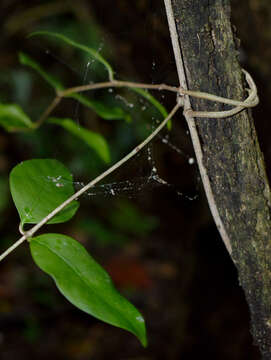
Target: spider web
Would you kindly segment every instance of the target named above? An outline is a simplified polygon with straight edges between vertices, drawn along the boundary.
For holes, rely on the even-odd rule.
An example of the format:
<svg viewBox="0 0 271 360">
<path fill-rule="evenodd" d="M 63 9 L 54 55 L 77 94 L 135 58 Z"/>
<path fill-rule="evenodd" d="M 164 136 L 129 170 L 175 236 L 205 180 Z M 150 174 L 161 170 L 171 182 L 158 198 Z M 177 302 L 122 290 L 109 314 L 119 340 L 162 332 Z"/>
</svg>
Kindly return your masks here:
<svg viewBox="0 0 271 360">
<path fill-rule="evenodd" d="M 173 183 L 160 173 L 160 160 L 154 156 L 155 148 L 162 144 L 168 148 L 168 152 L 173 154 L 178 157 L 189 166 L 193 166 L 195 162 L 194 158 L 186 151 L 177 146 L 172 138 L 171 133 L 174 129 L 170 131 L 163 130 L 150 144 L 133 159 L 129 160 L 129 164 L 134 163 L 136 168 L 141 168 L 142 174 L 133 175 L 127 179 L 127 172 L 118 169 L 116 175 L 112 176 L 118 179 L 96 185 L 86 192 L 84 197 L 112 197 L 119 196 L 131 198 L 137 197 L 144 192 L 158 187 L 167 189 L 176 193 L 176 195 L 188 200 L 195 200 L 198 196 L 197 188 L 192 195 L 188 195 L 177 183 Z M 139 96 L 131 95 L 130 89 L 124 93 L 114 88 L 110 88 L 106 90 L 114 98 L 115 102 L 119 104 L 137 118 L 150 110 L 151 106 L 147 100 Z M 167 82 L 168 70 L 167 66 L 161 66 L 158 60 L 158 56 L 154 53 L 149 62 L 149 77 L 145 80 L 152 83 Z M 75 69 L 53 53 L 47 48 L 46 53 L 65 65 L 74 72 L 79 73 L 81 81 L 81 85 L 91 83 L 92 68 L 95 64 L 96 60 L 91 58 L 82 66 L 80 70 Z M 157 115 L 153 115 L 145 126 L 150 133 L 158 126 L 162 119 L 157 117 Z M 79 125 L 82 120 L 80 112 L 81 106 L 80 102 L 75 102 L 72 117 L 76 122 Z M 146 21 L 146 29 L 151 37 L 157 37 L 154 24 L 158 24 L 157 20 L 150 23 Z M 167 94 L 162 92 L 155 92 L 154 94 L 163 105 L 168 108 Z M 67 180 L 57 178 L 48 178 L 47 181 L 53 181 L 57 187 L 65 186 Z M 80 189 L 87 184 L 76 179 L 73 183 L 76 190 Z M 104 41 L 98 45 L 97 51 L 102 53 L 104 46 Z M 151 15 L 155 18 L 156 7 L 155 6 Z M 121 34 L 124 36 L 129 36 L 129 32 Z M 182 135 L 188 137 L 187 133 Z M 124 176 L 120 176 L 123 172 Z"/>
</svg>

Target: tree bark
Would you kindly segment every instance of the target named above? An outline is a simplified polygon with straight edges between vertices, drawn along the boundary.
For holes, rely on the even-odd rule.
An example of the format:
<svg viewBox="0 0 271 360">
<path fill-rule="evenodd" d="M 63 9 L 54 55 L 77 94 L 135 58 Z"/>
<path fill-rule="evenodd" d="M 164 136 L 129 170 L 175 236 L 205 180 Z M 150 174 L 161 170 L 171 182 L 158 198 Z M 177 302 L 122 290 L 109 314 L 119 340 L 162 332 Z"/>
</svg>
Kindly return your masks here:
<svg viewBox="0 0 271 360">
<path fill-rule="evenodd" d="M 245 110 L 233 117 L 221 119 L 209 119 L 201 118 L 195 119 L 196 127 L 199 136 L 202 152 L 202 162 L 210 182 L 214 200 L 219 214 L 230 242 L 231 248 L 230 254 L 238 270 L 240 284 L 243 288 L 250 308 L 252 334 L 262 353 L 263 359 L 271 359 L 271 228 L 270 217 L 271 197 L 262 154 L 260 150 L 250 110 Z M 237 100 L 243 100 L 246 96 L 245 85 L 240 66 L 237 59 L 238 55 L 230 21 L 230 7 L 229 0 L 171 0 L 185 72 L 186 81 L 190 90 L 202 91 Z M 194 98 L 190 98 L 193 111 L 216 111 L 229 109 L 225 105 Z"/>
</svg>

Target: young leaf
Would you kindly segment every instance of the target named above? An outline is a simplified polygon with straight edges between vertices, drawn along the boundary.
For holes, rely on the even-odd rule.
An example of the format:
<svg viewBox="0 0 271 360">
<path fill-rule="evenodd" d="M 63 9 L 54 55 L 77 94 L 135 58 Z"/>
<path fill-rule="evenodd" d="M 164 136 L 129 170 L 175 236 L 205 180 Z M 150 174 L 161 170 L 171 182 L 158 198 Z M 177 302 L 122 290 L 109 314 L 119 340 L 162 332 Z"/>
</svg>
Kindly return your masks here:
<svg viewBox="0 0 271 360">
<path fill-rule="evenodd" d="M 61 126 L 68 131 L 74 135 L 81 139 L 91 148 L 99 155 L 104 162 L 109 163 L 110 161 L 110 153 L 108 145 L 104 137 L 98 133 L 93 132 L 84 128 L 77 124 L 72 120 L 67 118 L 63 119 L 51 117 L 47 120 L 50 122 Z"/>
<path fill-rule="evenodd" d="M 168 115 L 168 113 L 163 105 L 154 97 L 150 94 L 147 90 L 139 88 L 132 88 L 133 91 L 139 94 L 147 100 L 162 114 L 163 118 L 166 118 Z"/>
<path fill-rule="evenodd" d="M 99 52 L 87 46 L 74 41 L 71 39 L 67 37 L 62 34 L 46 31 L 38 31 L 30 34 L 30 37 L 34 36 L 38 36 L 42 35 L 54 37 L 54 38 L 59 39 L 66 43 L 87 53 L 93 58 L 100 62 L 100 63 L 104 65 L 108 72 L 110 78 L 113 78 L 113 74 L 114 74 L 113 70 L 110 64 L 101 56 Z"/>
<path fill-rule="evenodd" d="M 130 120 L 130 115 L 124 111 L 121 107 L 111 106 L 107 105 L 105 102 L 96 100 L 83 95 L 78 93 L 74 93 L 66 96 L 75 99 L 82 104 L 90 108 L 98 114 L 102 118 L 108 120 L 123 119 L 129 122 Z M 64 85 L 56 78 L 45 70 L 37 61 L 33 59 L 28 55 L 23 53 L 19 53 L 19 60 L 23 65 L 31 67 L 34 70 L 50 85 L 57 91 L 61 91 L 65 89 Z"/>
<path fill-rule="evenodd" d="M 21 107 L 15 104 L 0 104 L 0 124 L 5 130 L 10 132 L 18 130 L 22 130 L 33 129 L 34 125 L 30 119 L 24 112 L 21 108 Z"/>
<path fill-rule="evenodd" d="M 139 94 L 147 100 L 160 112 L 164 119 L 165 118 L 168 116 L 168 113 L 165 107 L 153 96 L 147 90 L 139 88 L 132 88 L 133 91 Z M 170 131 L 171 127 L 171 121 L 172 120 L 168 121 L 167 126 Z"/>
<path fill-rule="evenodd" d="M 53 159 L 35 159 L 25 161 L 14 167 L 10 174 L 10 187 L 13 200 L 18 211 L 22 225 L 26 223 L 36 224 L 62 203 L 69 197 L 74 194 L 74 190 L 72 180 L 72 176 L 66 167 L 58 161 Z M 79 206 L 78 201 L 74 201 L 70 204 L 47 223 L 59 223 L 67 221 L 73 217 Z"/>
<path fill-rule="evenodd" d="M 20 63 L 26 66 L 28 66 L 37 71 L 42 78 L 50 85 L 55 89 L 58 90 L 62 90 L 65 88 L 64 87 L 58 79 L 57 79 L 52 75 L 43 69 L 43 68 L 38 62 L 34 60 L 28 55 L 24 53 L 20 52 L 19 55 L 19 59 Z"/>
<path fill-rule="evenodd" d="M 103 268 L 90 256 L 82 245 L 70 237 L 60 234 L 44 234 L 31 239 L 30 244 L 31 253 L 34 260 L 39 267 L 53 278 L 59 290 L 73 305 L 103 321 L 129 331 L 139 338 L 143 346 L 147 346 L 145 323 L 143 318 L 136 308 L 117 292 L 109 276 Z"/>
<path fill-rule="evenodd" d="M 100 117 L 106 120 L 119 120 L 123 119 L 127 122 L 131 122 L 131 118 L 130 114 L 125 112 L 121 107 L 107 105 L 106 103 L 100 100 L 100 101 L 93 99 L 88 98 L 88 97 L 78 93 L 74 93 L 66 96 L 75 99 L 81 103 L 82 104 L 90 108 L 96 112 Z"/>
</svg>

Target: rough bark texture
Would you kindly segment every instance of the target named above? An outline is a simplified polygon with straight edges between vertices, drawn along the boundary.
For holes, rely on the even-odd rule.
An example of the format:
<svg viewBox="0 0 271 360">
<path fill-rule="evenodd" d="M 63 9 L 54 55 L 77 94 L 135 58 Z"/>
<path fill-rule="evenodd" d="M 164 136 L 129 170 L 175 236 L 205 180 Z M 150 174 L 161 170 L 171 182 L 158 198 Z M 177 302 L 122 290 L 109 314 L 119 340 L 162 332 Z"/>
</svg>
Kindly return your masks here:
<svg viewBox="0 0 271 360">
<path fill-rule="evenodd" d="M 262 155 L 258 143 L 250 111 L 244 111 L 234 117 L 225 119 L 195 119 L 202 146 L 204 159 L 219 212 L 231 242 L 233 251 L 232 256 L 239 273 L 239 281 L 245 292 L 250 309 L 253 336 L 260 348 L 264 359 L 271 359 L 271 231 L 270 214 L 271 198 Z M 228 0 L 172 0 L 173 9 L 185 67 L 189 89 L 204 91 L 226 97 L 240 100 L 245 98 L 244 82 L 237 58 L 238 53 L 232 32 L 230 20 L 230 5 Z M 203 100 L 191 98 L 193 110 L 203 111 L 226 110 L 227 106 Z"/>
</svg>

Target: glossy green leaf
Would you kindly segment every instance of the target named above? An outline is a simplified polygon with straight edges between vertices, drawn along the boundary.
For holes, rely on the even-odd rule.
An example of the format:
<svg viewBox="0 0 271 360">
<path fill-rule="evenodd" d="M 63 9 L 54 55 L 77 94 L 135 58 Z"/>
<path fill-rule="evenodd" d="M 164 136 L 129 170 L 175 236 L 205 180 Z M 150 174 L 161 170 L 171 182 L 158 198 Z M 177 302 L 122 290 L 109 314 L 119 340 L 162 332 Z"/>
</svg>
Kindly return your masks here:
<svg viewBox="0 0 271 360">
<path fill-rule="evenodd" d="M 65 166 L 57 160 L 51 159 L 35 159 L 25 161 L 14 167 L 10 174 L 10 186 L 12 197 L 20 217 L 22 225 L 26 223 L 30 223 L 34 224 L 40 221 L 58 206 L 74 194 L 73 181 L 73 177 Z M 67 221 L 73 217 L 79 206 L 78 201 L 74 201 L 70 204 L 47 223 L 59 223 Z"/>
<path fill-rule="evenodd" d="M 103 58 L 99 52 L 92 48 L 80 43 L 76 42 L 62 34 L 46 31 L 38 31 L 30 34 L 30 37 L 35 36 L 50 36 L 60 40 L 66 43 L 87 53 L 93 58 L 103 64 L 107 70 L 110 77 L 113 78 L 113 74 L 114 74 L 113 70 L 110 64 Z"/>
<path fill-rule="evenodd" d="M 43 69 L 43 68 L 38 62 L 34 60 L 28 55 L 24 53 L 20 52 L 19 55 L 19 60 L 21 64 L 31 67 L 33 69 L 38 72 L 41 77 L 49 84 L 54 88 L 57 90 L 62 90 L 65 88 L 64 87 L 58 79 L 57 79 L 52 75 Z"/>
<path fill-rule="evenodd" d="M 21 107 L 15 104 L 0 104 L 0 126 L 2 126 L 5 130 L 10 132 L 23 130 L 32 129 L 34 128 L 34 125 L 30 119 L 24 112 L 21 108 Z"/>
<path fill-rule="evenodd" d="M 107 142 L 103 136 L 98 133 L 88 130 L 75 123 L 74 121 L 68 118 L 63 119 L 51 117 L 47 120 L 51 123 L 53 123 L 63 127 L 65 129 L 74 135 L 82 140 L 91 148 L 97 153 L 104 162 L 109 163 L 110 161 L 110 153 L 109 148 Z"/>
<path fill-rule="evenodd" d="M 34 260 L 39 267 L 53 278 L 59 290 L 73 305 L 103 321 L 129 331 L 139 338 L 143 346 L 147 344 L 145 324 L 143 317 L 134 306 L 118 293 L 106 271 L 90 256 L 82 245 L 70 237 L 60 234 L 44 234 L 30 240 L 30 245 L 31 253 Z"/>
</svg>

